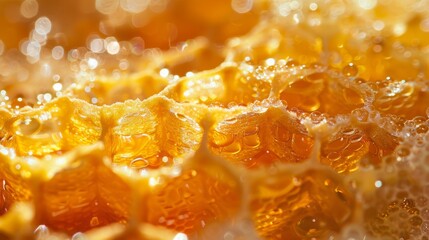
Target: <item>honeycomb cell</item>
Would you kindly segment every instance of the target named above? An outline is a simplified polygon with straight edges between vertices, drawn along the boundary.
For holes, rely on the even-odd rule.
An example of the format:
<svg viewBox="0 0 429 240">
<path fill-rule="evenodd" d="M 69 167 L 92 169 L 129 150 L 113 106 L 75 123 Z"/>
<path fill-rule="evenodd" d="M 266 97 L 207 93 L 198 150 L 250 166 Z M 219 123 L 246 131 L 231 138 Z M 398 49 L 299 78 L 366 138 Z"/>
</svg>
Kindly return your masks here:
<svg viewBox="0 0 429 240">
<path fill-rule="evenodd" d="M 247 211 L 243 208 L 245 191 L 243 185 L 239 180 L 238 173 L 226 160 L 212 155 L 207 147 L 207 131 L 203 137 L 203 142 L 201 146 L 194 154 L 183 160 L 183 164 L 174 167 L 168 171 L 180 171 L 180 175 L 172 176 L 159 179 L 150 192 L 146 201 L 148 214 L 144 213 L 143 218 L 146 217 L 147 221 L 155 225 L 161 225 L 174 230 L 185 233 L 193 238 L 197 238 L 204 233 L 205 229 L 222 222 L 226 222 L 230 225 L 235 223 L 237 218 L 242 211 Z M 209 127 L 203 123 L 205 129 Z"/>
<path fill-rule="evenodd" d="M 157 1 L 111 0 L 77 1 L 73 4 L 44 0 L 0 1 L 2 25 L 0 42 L 0 239 L 175 239 L 250 239 L 428 239 L 429 229 L 429 180 L 428 61 L 429 4 L 424 1 L 261 0 Z M 40 21 L 51 24 L 48 31 Z"/>
<path fill-rule="evenodd" d="M 117 165 L 127 166 L 139 170 L 147 168 L 157 168 L 161 166 L 168 166 L 173 165 L 174 157 L 179 157 L 191 152 L 197 148 L 200 140 L 202 132 L 198 124 L 189 115 L 193 116 L 197 116 L 196 112 L 192 115 L 192 110 L 187 112 L 182 109 L 174 107 L 175 102 L 161 97 L 156 97 L 144 102 L 138 100 L 120 103 L 110 106 L 105 106 L 102 110 L 102 121 L 103 125 L 106 130 L 103 134 L 103 140 L 114 164 Z"/>
<path fill-rule="evenodd" d="M 322 146 L 322 157 L 321 162 L 332 167 L 336 171 L 340 173 L 345 172 L 355 171 L 358 167 L 361 160 L 364 156 L 368 154 L 369 150 L 371 144 L 369 139 L 363 132 L 358 129 L 352 129 L 345 129 L 335 136 L 332 139 Z"/>
<path fill-rule="evenodd" d="M 387 114 L 392 114 L 409 119 L 418 116 L 425 116 L 425 112 L 428 107 L 426 103 L 429 96 L 422 86 L 417 82 L 395 81 L 386 81 L 382 82 L 379 82 L 378 90 L 375 97 L 374 106 L 380 111 Z"/>
<path fill-rule="evenodd" d="M 180 103 L 197 103 L 225 107 L 237 105 L 247 105 L 257 100 L 263 100 L 269 96 L 271 87 L 268 81 L 255 78 L 256 77 L 251 74 L 244 73 L 237 68 L 236 64 L 231 65 L 223 65 L 213 70 L 202 72 L 192 76 L 182 78 L 178 83 L 173 85 L 166 89 L 164 93 L 167 97 L 171 98 Z"/>
<path fill-rule="evenodd" d="M 99 118 L 99 109 L 96 107 L 77 100 L 71 100 L 65 97 L 59 98 L 47 104 L 42 108 L 33 110 L 23 111 L 7 120 L 3 126 L 7 133 L 2 140 L 2 145 L 10 147 L 15 147 L 17 155 L 29 155 L 40 156 L 51 153 L 66 151 L 71 149 L 79 145 L 83 145 L 94 143 L 99 137 L 101 133 L 101 126 Z"/>
<path fill-rule="evenodd" d="M 0 216 L 8 212 L 14 203 L 19 202 L 30 201 L 33 197 L 31 191 L 31 183 L 28 182 L 28 177 L 27 179 L 22 177 L 20 171 L 21 166 L 20 159 L 15 159 L 14 156 L 15 154 L 13 150 L 2 147 L 0 157 L 1 158 L 0 165 L 0 179 L 2 186 L 0 189 Z"/>
<path fill-rule="evenodd" d="M 282 101 L 272 102 L 267 100 L 262 102 L 258 102 L 250 106 L 242 113 L 222 118 L 214 125 L 209 134 L 209 144 L 212 151 L 230 161 L 251 168 L 263 166 L 268 166 L 275 163 L 286 162 L 291 163 L 302 162 L 308 158 L 313 145 L 313 140 L 308 134 L 304 126 L 299 124 L 299 119 L 292 113 L 288 112 Z"/>
<path fill-rule="evenodd" d="M 352 194 L 336 175 L 327 170 L 315 169 L 296 173 L 279 170 L 262 179 L 259 179 L 253 183 L 253 188 L 251 206 L 252 217 L 259 235 L 266 239 L 287 239 L 324 238 L 337 231 L 351 218 L 353 214 L 354 198 Z"/>
<path fill-rule="evenodd" d="M 180 176 L 167 181 L 165 186 L 156 190 L 148 197 L 148 221 L 153 224 L 163 226 L 181 232 L 198 235 L 197 233 L 209 225 L 219 221 L 234 217 L 239 209 L 240 199 L 238 188 L 235 184 L 231 184 L 229 179 L 221 173 L 216 173 L 220 176 L 214 177 L 205 171 L 197 170 L 185 170 Z"/>
<path fill-rule="evenodd" d="M 70 234 L 87 231 L 87 230 L 116 222 L 127 222 L 130 208 L 131 191 L 130 187 L 107 166 L 105 160 L 104 149 L 95 147 L 86 150 L 82 149 L 69 155 L 68 165 L 59 171 L 50 179 L 39 186 L 38 200 L 44 203 L 36 205 L 36 220 L 52 229 Z"/>
<path fill-rule="evenodd" d="M 327 71 L 320 72 L 316 70 L 311 73 L 304 73 L 299 77 L 292 81 L 288 82 L 280 94 L 280 99 L 287 101 L 289 107 L 294 107 L 307 112 L 317 111 L 331 115 L 342 114 L 347 114 L 356 109 L 364 106 L 366 98 L 366 94 L 357 82 L 346 78 L 336 77 L 338 73 Z"/>
</svg>

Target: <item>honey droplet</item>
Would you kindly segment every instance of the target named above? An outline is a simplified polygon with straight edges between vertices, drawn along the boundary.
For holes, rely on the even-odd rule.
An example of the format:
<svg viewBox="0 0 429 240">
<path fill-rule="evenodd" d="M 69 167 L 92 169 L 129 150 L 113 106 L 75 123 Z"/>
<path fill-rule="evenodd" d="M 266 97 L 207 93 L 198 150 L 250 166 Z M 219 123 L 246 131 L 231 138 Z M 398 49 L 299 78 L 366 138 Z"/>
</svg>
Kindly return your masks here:
<svg viewBox="0 0 429 240">
<path fill-rule="evenodd" d="M 296 225 L 296 231 L 302 236 L 307 238 L 310 237 L 318 237 L 322 235 L 327 229 L 327 224 L 324 219 L 323 217 L 315 215 L 316 216 L 306 216 L 299 220 Z"/>
<path fill-rule="evenodd" d="M 179 113 L 175 113 L 176 117 L 180 120 L 182 121 L 186 121 L 189 119 L 183 114 Z"/>
<path fill-rule="evenodd" d="M 222 122 L 224 122 L 228 124 L 233 124 L 237 122 L 237 118 L 233 117 L 233 118 L 226 119 Z"/>
<path fill-rule="evenodd" d="M 358 70 L 357 66 L 352 63 L 350 63 L 344 67 L 343 70 L 343 74 L 348 77 L 353 77 L 357 75 L 358 74 Z"/>
<path fill-rule="evenodd" d="M 273 133 L 273 137 L 276 141 L 283 142 L 288 142 L 291 138 L 291 133 L 285 128 L 281 127 L 281 124 L 274 124 L 273 128 L 272 128 Z"/>
<path fill-rule="evenodd" d="M 255 148 L 259 146 L 260 144 L 260 140 L 258 134 L 252 134 L 254 135 L 249 135 L 244 137 L 243 139 L 243 143 L 247 146 L 253 148 Z"/>
<path fill-rule="evenodd" d="M 227 135 L 215 130 L 212 133 L 212 143 L 217 147 L 224 147 L 230 145 L 234 140 L 234 136 L 232 135 Z"/>
<path fill-rule="evenodd" d="M 130 167 L 135 169 L 139 169 L 147 167 L 149 164 L 149 162 L 145 159 L 141 157 L 140 157 L 133 159 L 130 163 Z"/>
<path fill-rule="evenodd" d="M 90 226 L 93 227 L 98 226 L 99 225 L 99 221 L 98 217 L 92 217 L 90 221 Z"/>
<path fill-rule="evenodd" d="M 327 156 L 327 158 L 331 161 L 337 161 L 341 159 L 341 154 L 337 152 L 330 152 Z"/>
<path fill-rule="evenodd" d="M 23 120 L 17 120 L 14 124 L 15 129 L 17 135 L 25 136 L 32 135 L 38 133 L 41 129 L 42 124 L 41 123 L 37 118 L 27 118 Z"/>
<path fill-rule="evenodd" d="M 326 151 L 340 151 L 344 149 L 348 144 L 349 142 L 347 138 L 343 137 L 340 137 L 327 144 L 326 148 L 325 146 Z"/>
<path fill-rule="evenodd" d="M 409 147 L 403 146 L 401 147 L 399 147 L 396 152 L 397 152 L 398 156 L 402 157 L 406 157 L 406 156 L 410 155 L 411 152 L 410 151 Z"/>
<path fill-rule="evenodd" d="M 421 125 L 416 128 L 416 132 L 420 134 L 423 134 L 427 132 L 429 128 L 428 127 L 427 125 L 422 125 L 424 124 Z"/>
<path fill-rule="evenodd" d="M 367 120 L 369 116 L 369 112 L 364 109 L 356 109 L 352 111 L 352 116 L 353 116 L 358 120 L 363 122 L 367 121 Z"/>
<path fill-rule="evenodd" d="M 318 110 L 321 104 L 318 98 L 319 97 L 307 97 L 303 99 L 300 105 L 301 108 L 306 111 L 310 111 L 309 112 Z"/>
<path fill-rule="evenodd" d="M 236 154 L 240 152 L 242 148 L 241 144 L 237 141 L 236 141 L 231 144 L 227 146 L 223 147 L 223 152 L 230 154 Z"/>
</svg>

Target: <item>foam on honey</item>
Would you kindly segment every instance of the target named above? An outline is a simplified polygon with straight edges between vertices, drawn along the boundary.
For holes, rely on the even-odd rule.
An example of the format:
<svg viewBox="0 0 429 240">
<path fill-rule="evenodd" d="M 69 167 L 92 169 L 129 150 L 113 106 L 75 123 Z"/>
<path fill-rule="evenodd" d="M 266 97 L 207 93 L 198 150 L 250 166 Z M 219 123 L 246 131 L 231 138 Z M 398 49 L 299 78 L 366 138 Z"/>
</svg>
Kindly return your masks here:
<svg viewBox="0 0 429 240">
<path fill-rule="evenodd" d="M 427 239 L 429 232 L 429 176 L 428 89 L 427 85 L 429 22 L 428 2 L 390 1 L 294 1 L 290 0 L 256 1 L 188 1 L 182 4 L 176 1 L 95 1 L 92 13 L 82 13 L 82 21 L 69 25 L 74 34 L 67 43 L 55 32 L 65 19 L 38 15 L 44 8 L 49 14 L 54 7 L 44 1 L 26 0 L 19 6 L 20 19 L 32 19 L 32 29 L 22 42 L 19 51 L 6 48 L 0 41 L 0 63 L 5 66 L 0 91 L 0 239 L 11 239 L 257 239 Z M 18 39 L 18 31 L 6 41 L 6 46 Z M 89 34 L 98 25 L 102 34 Z"/>
</svg>

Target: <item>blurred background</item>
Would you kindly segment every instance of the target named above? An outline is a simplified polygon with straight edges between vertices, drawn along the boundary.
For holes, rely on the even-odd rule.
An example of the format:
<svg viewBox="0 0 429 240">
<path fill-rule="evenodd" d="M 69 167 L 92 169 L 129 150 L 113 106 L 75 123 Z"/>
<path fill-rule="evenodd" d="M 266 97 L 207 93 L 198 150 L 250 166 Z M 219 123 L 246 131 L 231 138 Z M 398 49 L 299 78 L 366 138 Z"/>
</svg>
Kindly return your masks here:
<svg viewBox="0 0 429 240">
<path fill-rule="evenodd" d="M 137 37 L 144 42 L 144 46 L 148 48 L 158 47 L 162 49 L 167 49 L 178 42 L 199 36 L 206 36 L 216 42 L 221 43 L 233 35 L 241 35 L 248 31 L 258 20 L 252 0 L 210 0 L 206 1 L 190 0 L 80 0 L 73 1 L 60 0 L 1 0 L 0 5 L 0 38 L 4 49 L 20 47 L 28 36 L 34 34 L 33 29 L 40 35 L 46 34 L 46 45 L 60 45 L 65 48 L 74 48 L 87 45 L 89 41 L 97 35 L 102 38 L 113 36 L 119 41 L 130 40 Z M 41 17 L 45 20 L 37 24 Z"/>
<path fill-rule="evenodd" d="M 261 14 L 265 8 L 263 1 L 243 0 L 185 0 L 51 0 L 1 0 L 0 6 L 0 78 L 0 103 L 6 105 L 10 104 L 12 108 L 36 103 L 42 103 L 62 94 L 62 90 L 79 79 L 89 79 L 103 75 L 121 77 L 133 72 L 137 72 L 148 67 L 148 63 L 157 61 L 157 56 L 163 55 L 167 49 L 183 50 L 188 45 L 202 46 L 205 50 L 202 54 L 207 56 L 204 66 L 200 66 L 202 61 L 191 59 L 184 59 L 193 66 L 175 69 L 163 62 L 157 69 L 168 66 L 172 72 L 183 76 L 189 69 L 198 71 L 215 67 L 222 61 L 220 52 L 227 39 L 244 34 L 259 22 Z M 191 44 L 192 39 L 199 38 L 196 44 Z M 176 59 L 171 61 L 181 62 Z"/>
</svg>

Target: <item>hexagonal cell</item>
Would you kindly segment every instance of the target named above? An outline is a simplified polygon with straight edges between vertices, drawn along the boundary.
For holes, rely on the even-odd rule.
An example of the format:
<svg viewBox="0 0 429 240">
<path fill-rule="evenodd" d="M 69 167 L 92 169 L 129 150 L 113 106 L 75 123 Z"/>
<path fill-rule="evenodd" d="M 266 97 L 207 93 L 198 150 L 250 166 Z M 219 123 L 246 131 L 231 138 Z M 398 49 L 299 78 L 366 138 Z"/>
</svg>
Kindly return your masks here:
<svg viewBox="0 0 429 240">
<path fill-rule="evenodd" d="M 295 114 L 288 111 L 281 101 L 276 101 L 272 102 L 268 101 L 258 102 L 236 114 L 229 114 L 218 119 L 216 124 L 211 129 L 209 133 L 209 144 L 210 148 L 215 154 L 219 155 L 232 162 L 240 164 L 250 168 L 264 166 L 268 166 L 276 163 L 285 162 L 293 163 L 305 161 L 308 158 L 312 148 L 314 140 L 309 136 L 304 126 L 300 124 L 299 120 Z"/>
<path fill-rule="evenodd" d="M 315 68 L 317 69 L 299 70 L 302 73 L 291 81 L 284 82 L 287 83 L 280 89 L 280 99 L 287 101 L 289 107 L 293 108 L 294 107 L 302 111 L 309 112 L 318 111 L 329 115 L 348 114 L 353 110 L 362 107 L 367 101 L 368 93 L 364 87 L 361 87 L 360 83 L 354 79 L 347 78 L 332 70 L 323 70 Z"/>
<path fill-rule="evenodd" d="M 212 155 L 207 148 L 206 140 L 208 136 L 204 136 L 203 143 L 197 151 L 183 160 L 183 163 L 169 169 L 170 173 L 176 173 L 172 176 L 156 177 L 152 177 L 154 184 L 148 183 L 153 187 L 143 200 L 146 211 L 142 213 L 142 218 L 155 225 L 161 225 L 174 230 L 186 233 L 190 236 L 198 237 L 204 232 L 206 227 L 210 227 L 221 222 L 228 222 L 224 224 L 234 224 L 242 209 L 244 191 L 243 184 L 239 179 L 238 173 L 233 170 L 227 161 Z"/>
<path fill-rule="evenodd" d="M 336 133 L 330 136 L 326 141 L 322 142 L 321 151 L 321 157 L 320 162 L 329 166 L 337 172 L 342 173 L 355 172 L 360 166 L 371 166 L 377 168 L 381 167 L 382 159 L 392 153 L 398 144 L 397 138 L 374 124 L 362 125 L 358 127 L 345 127 L 341 129 Z"/>
<path fill-rule="evenodd" d="M 2 186 L 0 189 L 0 215 L 2 215 L 9 211 L 13 204 L 17 202 L 26 201 L 30 201 L 33 197 L 31 190 L 31 183 L 26 179 L 22 177 L 20 172 L 22 159 L 16 158 L 14 150 L 1 147 L 0 162 L 0 179 Z"/>
<path fill-rule="evenodd" d="M 377 92 L 373 104 L 376 109 L 386 114 L 393 114 L 407 119 L 411 119 L 417 116 L 426 116 L 426 110 L 429 106 L 429 94 L 425 83 L 417 82 L 408 82 L 404 80 L 400 81 L 393 81 L 390 79 L 383 81 L 377 82 L 371 85 Z"/>
<path fill-rule="evenodd" d="M 261 175 L 252 181 L 252 195 L 251 211 L 256 228 L 261 237 L 268 239 L 292 239 L 315 238 L 325 238 L 334 232 L 338 231 L 351 217 L 353 213 L 354 203 L 354 197 L 337 175 L 325 169 L 304 169 L 303 172 L 286 170 L 275 170 L 268 176 Z"/>
<path fill-rule="evenodd" d="M 171 98 L 180 103 L 198 103 L 213 106 L 218 106 L 225 107 L 239 105 L 247 105 L 257 100 L 263 100 L 269 96 L 271 88 L 270 82 L 263 79 L 258 79 L 251 73 L 247 73 L 243 71 L 234 64 L 232 65 L 222 65 L 216 69 L 198 73 L 192 76 L 182 78 L 175 84 L 168 87 L 163 93 L 167 97 Z"/>
<path fill-rule="evenodd" d="M 160 187 L 155 189 L 147 199 L 148 208 L 147 218 L 148 222 L 157 225 L 161 225 L 171 229 L 189 234 L 193 234 L 198 235 L 198 232 L 203 230 L 206 226 L 223 220 L 233 218 L 237 213 L 240 207 L 240 197 L 239 187 L 236 182 L 231 182 L 230 177 L 221 172 L 215 172 L 216 176 L 203 170 L 195 169 L 184 170 L 180 176 L 168 180 Z"/>
<path fill-rule="evenodd" d="M 54 230 L 71 234 L 78 232 L 83 232 L 87 230 L 117 222 L 125 223 L 128 219 L 131 202 L 131 188 L 118 176 L 109 167 L 106 162 L 104 151 L 99 145 L 91 147 L 82 147 L 64 157 L 65 159 L 57 158 L 55 165 L 64 160 L 67 164 L 55 172 L 52 177 L 42 181 L 37 187 L 33 193 L 35 197 L 36 221 L 39 224 L 43 224 Z"/>
<path fill-rule="evenodd" d="M 91 144 L 98 140 L 101 133 L 101 126 L 99 118 L 99 108 L 78 100 L 70 100 L 69 98 L 63 97 L 55 100 L 47 104 L 42 108 L 22 111 L 6 120 L 4 124 L 4 129 L 5 135 L 0 142 L 5 146 L 16 148 L 16 154 L 23 156 L 26 155 L 40 156 L 52 153 L 60 153 L 81 145 Z"/>
<path fill-rule="evenodd" d="M 189 115 L 196 116 L 198 107 L 192 111 L 192 106 L 185 108 L 179 107 L 172 101 L 162 97 L 155 97 L 144 101 L 128 101 L 124 103 L 103 107 L 102 112 L 102 120 L 104 132 L 102 138 L 106 145 L 107 150 L 115 165 L 122 165 L 139 170 L 147 168 L 157 168 L 161 166 L 168 166 L 173 165 L 175 157 L 179 157 L 196 150 L 201 139 L 202 131 L 199 125 Z"/>
</svg>

